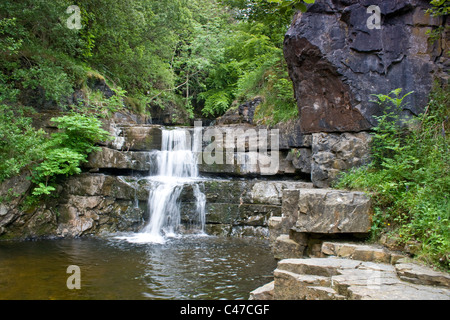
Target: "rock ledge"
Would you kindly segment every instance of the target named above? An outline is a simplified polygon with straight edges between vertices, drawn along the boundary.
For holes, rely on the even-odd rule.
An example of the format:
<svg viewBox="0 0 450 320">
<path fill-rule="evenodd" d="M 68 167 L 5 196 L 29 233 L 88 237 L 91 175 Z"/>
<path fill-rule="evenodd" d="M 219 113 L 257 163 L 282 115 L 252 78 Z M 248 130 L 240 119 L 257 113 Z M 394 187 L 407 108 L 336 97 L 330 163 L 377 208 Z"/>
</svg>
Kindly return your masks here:
<svg viewBox="0 0 450 320">
<path fill-rule="evenodd" d="M 399 254 L 389 251 L 377 246 L 335 242 L 323 242 L 322 247 L 322 258 L 285 259 L 278 262 L 278 266 L 274 273 L 274 281 L 250 293 L 250 299 L 273 300 L 450 300 L 450 274 L 436 271 L 430 268 L 409 262 Z"/>
</svg>

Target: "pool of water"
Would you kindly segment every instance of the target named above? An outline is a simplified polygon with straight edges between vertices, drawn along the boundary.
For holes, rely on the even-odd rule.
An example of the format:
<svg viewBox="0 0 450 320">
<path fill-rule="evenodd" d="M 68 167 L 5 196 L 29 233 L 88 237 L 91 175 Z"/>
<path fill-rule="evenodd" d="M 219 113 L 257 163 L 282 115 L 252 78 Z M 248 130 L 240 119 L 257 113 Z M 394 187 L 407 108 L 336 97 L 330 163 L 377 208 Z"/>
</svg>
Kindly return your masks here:
<svg viewBox="0 0 450 320">
<path fill-rule="evenodd" d="M 91 238 L 13 242 L 0 242 L 0 299 L 184 299 L 225 299 L 229 300 L 248 299 L 249 292 L 266 283 L 271 281 L 276 262 L 271 254 L 268 242 L 251 238 L 230 238 L 206 236 L 186 236 L 170 239 L 163 244 L 147 243 L 132 243 L 117 237 L 110 236 L 99 238 Z M 66 282 L 73 273 L 67 273 L 67 267 L 74 264 L 80 268 L 81 289 L 68 289 Z"/>
</svg>

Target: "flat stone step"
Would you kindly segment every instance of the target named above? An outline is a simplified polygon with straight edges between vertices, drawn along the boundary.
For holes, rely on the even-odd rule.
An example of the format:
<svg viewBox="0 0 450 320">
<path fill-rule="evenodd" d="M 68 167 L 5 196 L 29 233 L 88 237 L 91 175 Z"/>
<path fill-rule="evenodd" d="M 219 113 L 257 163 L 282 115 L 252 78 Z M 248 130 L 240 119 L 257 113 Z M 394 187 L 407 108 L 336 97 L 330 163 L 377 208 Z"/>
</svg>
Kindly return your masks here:
<svg viewBox="0 0 450 320">
<path fill-rule="evenodd" d="M 347 298 L 351 300 L 450 300 L 450 291 L 441 287 L 418 285 L 403 282 L 391 285 L 369 286 L 350 286 L 348 289 L 348 294 Z"/>
<path fill-rule="evenodd" d="M 349 243 L 335 242 L 323 242 L 322 244 L 321 251 L 324 255 L 329 256 L 334 256 L 346 258 L 363 261 L 369 261 L 394 264 L 400 259 L 405 258 L 404 255 L 389 251 L 381 246 L 371 245 L 366 245 Z"/>
<path fill-rule="evenodd" d="M 276 269 L 274 272 L 274 300 L 310 300 L 325 299 L 330 300 L 333 294 L 337 294 L 330 286 L 332 280 L 328 277 L 313 275 L 307 275 L 299 274 L 284 270 Z M 328 289 L 319 291 L 312 289 L 318 287 Z"/>
<path fill-rule="evenodd" d="M 272 281 L 258 288 L 251 292 L 250 293 L 250 294 L 249 300 L 273 300 L 274 296 L 274 281 Z"/>
<path fill-rule="evenodd" d="M 362 261 L 350 260 L 331 257 L 329 258 L 316 258 L 294 259 L 289 259 L 281 260 L 278 264 L 278 269 L 295 273 L 299 274 L 314 275 L 330 277 L 334 275 L 340 274 L 340 270 L 347 269 L 353 269 L 360 265 Z"/>
<path fill-rule="evenodd" d="M 409 263 L 399 263 L 395 266 L 391 264 L 368 261 L 355 260 L 337 257 L 322 258 L 288 259 L 279 261 L 278 266 L 274 273 L 274 299 L 305 300 L 339 300 L 343 299 L 358 300 L 362 299 L 367 300 L 450 300 L 450 290 L 447 286 L 449 278 L 448 274 L 431 270 L 425 267 Z"/>
<path fill-rule="evenodd" d="M 444 287 L 450 288 L 450 274 L 442 272 L 436 271 L 428 267 L 412 263 L 397 263 L 395 267 L 397 274 L 402 280 L 413 283 L 423 285 L 443 286 Z"/>
</svg>

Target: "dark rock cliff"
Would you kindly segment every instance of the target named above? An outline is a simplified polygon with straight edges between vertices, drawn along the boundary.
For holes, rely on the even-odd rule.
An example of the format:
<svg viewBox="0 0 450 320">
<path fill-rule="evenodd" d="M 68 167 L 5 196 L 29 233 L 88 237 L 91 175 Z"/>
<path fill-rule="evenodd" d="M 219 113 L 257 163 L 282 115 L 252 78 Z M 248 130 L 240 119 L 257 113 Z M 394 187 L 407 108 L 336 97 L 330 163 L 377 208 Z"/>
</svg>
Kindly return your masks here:
<svg viewBox="0 0 450 320">
<path fill-rule="evenodd" d="M 414 91 L 406 100 L 407 104 L 404 109 L 404 116 L 420 113 L 424 108 L 435 78 L 446 78 L 445 70 L 449 65 L 447 53 L 448 47 L 444 37 L 433 42 L 429 41 L 427 32 L 447 23 L 442 17 L 432 17 L 424 12 L 429 6 L 428 1 L 416 0 L 399 1 L 395 0 L 320 0 L 310 7 L 307 13 L 297 13 L 285 37 L 284 44 L 284 52 L 293 84 L 299 110 L 301 133 L 326 132 L 356 132 L 370 129 L 375 123 L 373 116 L 382 114 L 381 107 L 370 100 L 375 99 L 371 94 L 386 94 L 397 88 L 403 88 L 403 94 Z M 379 23 L 381 29 L 373 28 L 374 12 L 368 9 L 372 4 L 380 8 Z"/>
</svg>

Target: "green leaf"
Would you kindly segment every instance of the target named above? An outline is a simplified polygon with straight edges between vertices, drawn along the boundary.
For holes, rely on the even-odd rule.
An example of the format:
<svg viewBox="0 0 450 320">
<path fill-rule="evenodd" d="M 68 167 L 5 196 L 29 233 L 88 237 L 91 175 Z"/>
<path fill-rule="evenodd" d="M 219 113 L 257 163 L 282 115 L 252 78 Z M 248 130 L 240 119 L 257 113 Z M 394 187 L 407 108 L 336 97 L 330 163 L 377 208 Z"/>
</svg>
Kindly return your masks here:
<svg viewBox="0 0 450 320">
<path fill-rule="evenodd" d="M 295 3 L 294 5 L 296 9 L 297 9 L 304 13 L 305 12 L 307 11 L 307 8 L 305 4 L 303 3 Z"/>
</svg>

